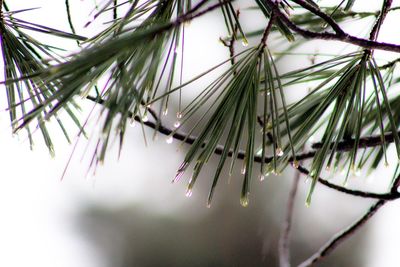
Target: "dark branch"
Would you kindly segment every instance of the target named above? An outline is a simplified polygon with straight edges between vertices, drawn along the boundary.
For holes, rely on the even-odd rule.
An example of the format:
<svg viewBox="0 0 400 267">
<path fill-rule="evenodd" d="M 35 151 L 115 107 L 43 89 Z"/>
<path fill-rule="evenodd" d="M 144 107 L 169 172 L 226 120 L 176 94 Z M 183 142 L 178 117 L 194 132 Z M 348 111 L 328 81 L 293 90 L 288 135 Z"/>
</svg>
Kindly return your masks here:
<svg viewBox="0 0 400 267">
<path fill-rule="evenodd" d="M 354 223 L 348 227 L 348 228 L 332 237 L 332 238 L 313 255 L 308 259 L 297 266 L 299 267 L 307 267 L 312 265 L 331 253 L 336 247 L 349 237 L 353 235 L 358 230 L 386 203 L 386 200 L 380 200 L 373 204 L 369 209 L 363 216 Z"/>
<path fill-rule="evenodd" d="M 350 189 L 331 183 L 324 179 L 320 177 L 319 176 L 318 181 L 318 182 L 326 186 L 337 191 L 350 195 L 365 198 L 376 199 L 388 201 L 389 200 L 394 200 L 400 198 L 400 194 L 396 191 L 391 192 L 387 193 L 376 193 Z M 309 175 L 309 170 L 304 167 L 300 165 L 297 169 L 300 173 L 307 175 Z"/>
<path fill-rule="evenodd" d="M 337 41 L 344 42 L 358 46 L 367 49 L 375 49 L 400 53 L 400 45 L 393 44 L 391 43 L 379 42 L 357 37 L 350 35 L 346 33 L 340 34 L 336 33 L 324 32 L 315 32 L 300 28 L 289 19 L 284 13 L 280 11 L 279 7 L 271 0 L 264 0 L 265 3 L 270 6 L 272 10 L 276 13 L 276 16 L 292 30 L 305 38 L 310 39 L 332 40 Z"/>
<path fill-rule="evenodd" d="M 390 10 L 392 4 L 392 0 L 385 0 L 383 4 L 382 9 L 379 16 L 378 17 L 370 34 L 370 40 L 376 40 L 380 29 L 387 15 L 387 14 Z"/>
<path fill-rule="evenodd" d="M 359 139 L 358 148 L 365 148 L 374 147 L 382 145 L 382 140 L 381 135 L 373 135 L 375 136 L 371 136 L 363 137 Z M 343 152 L 348 151 L 354 148 L 355 139 L 349 139 L 345 140 L 338 143 L 337 150 Z M 390 143 L 394 142 L 394 138 L 393 133 L 388 133 L 384 135 L 386 143 Z M 313 150 L 314 149 L 319 149 L 322 147 L 323 143 L 321 142 L 317 142 L 312 145 Z M 331 145 L 333 146 L 333 142 Z"/>
<path fill-rule="evenodd" d="M 275 20 L 275 16 L 274 12 L 272 12 L 270 18 L 269 22 L 268 22 L 267 26 L 264 31 L 263 34 L 261 41 L 261 45 L 263 46 L 263 49 L 266 45 L 266 43 L 271 30 Z"/>
<path fill-rule="evenodd" d="M 308 3 L 303 0 L 291 0 L 291 1 L 296 3 L 305 9 L 306 9 L 318 16 L 322 19 L 328 24 L 329 24 L 336 33 L 340 35 L 344 35 L 345 33 L 340 27 L 333 19 L 332 16 L 329 15 L 323 12 L 318 8 Z"/>
<path fill-rule="evenodd" d="M 394 192 L 383 194 L 374 193 L 356 190 L 352 190 L 331 183 L 319 177 L 318 182 L 330 188 L 340 192 L 359 197 L 375 199 L 392 200 L 400 198 L 400 193 Z M 146 126 L 155 130 L 162 134 L 168 136 L 172 136 L 174 139 L 179 140 L 187 144 L 192 144 L 196 141 L 196 137 L 186 135 L 186 134 L 174 131 L 169 128 L 164 126 L 160 121 L 155 122 L 149 121 L 142 121 L 141 117 L 137 115 L 133 117 L 135 121 L 142 123 Z M 312 152 L 307 152 L 296 155 L 296 159 L 299 161 L 311 158 L 315 155 L 316 151 L 310 151 Z M 97 97 L 87 96 L 87 99 L 93 102 L 103 105 L 106 102 L 102 99 Z M 263 159 L 259 156 L 254 157 L 254 161 L 260 163 L 264 160 L 264 162 L 268 163 L 272 161 L 273 157 L 266 157 Z M 218 145 L 213 152 L 217 155 L 222 155 L 224 148 L 222 145 Z M 305 168 L 300 166 L 296 169 L 303 174 L 308 175 L 309 171 Z M 240 151 L 236 154 L 238 159 L 245 159 L 245 151 Z M 233 152 L 231 149 L 228 153 L 229 158 L 233 156 Z M 293 162 L 293 158 L 289 158 L 289 162 Z M 131 118 L 133 115 L 131 113 Z"/>
<path fill-rule="evenodd" d="M 65 0 L 65 5 L 67 16 L 68 21 L 70 28 L 72 32 L 72 33 L 76 34 L 76 30 L 75 29 L 72 21 L 72 17 L 71 13 L 69 0 Z"/>
<path fill-rule="evenodd" d="M 279 242 L 279 259 L 280 267 L 290 267 L 290 236 L 293 217 L 294 205 L 298 187 L 298 183 L 300 179 L 300 172 L 296 172 L 289 195 L 289 199 L 288 200 L 285 220 L 283 224 L 282 230 Z"/>
<path fill-rule="evenodd" d="M 369 209 L 362 217 L 343 231 L 333 236 L 330 241 L 329 241 L 323 246 L 313 255 L 298 266 L 299 267 L 306 267 L 310 266 L 319 261 L 329 254 L 338 246 L 349 237 L 356 233 L 356 231 L 360 229 L 383 205 L 387 203 L 387 200 L 381 199 L 372 206 Z M 397 189 L 400 183 L 400 175 L 398 175 L 393 184 L 390 191 L 392 195 L 399 195 Z"/>
</svg>

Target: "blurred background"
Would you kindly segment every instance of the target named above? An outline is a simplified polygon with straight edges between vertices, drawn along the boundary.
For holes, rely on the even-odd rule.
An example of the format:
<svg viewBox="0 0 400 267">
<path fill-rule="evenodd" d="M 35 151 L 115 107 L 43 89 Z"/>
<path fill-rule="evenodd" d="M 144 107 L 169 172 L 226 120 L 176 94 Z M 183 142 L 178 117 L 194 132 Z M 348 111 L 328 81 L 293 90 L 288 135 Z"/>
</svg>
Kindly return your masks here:
<svg viewBox="0 0 400 267">
<path fill-rule="evenodd" d="M 118 160 L 118 145 L 113 146 L 104 165 L 87 172 L 96 136 L 96 120 L 89 126 L 90 140 L 80 140 L 65 175 L 61 180 L 64 169 L 73 150 L 60 136 L 55 138 L 56 158 L 51 158 L 38 137 L 34 151 L 30 151 L 28 143 L 23 137 L 12 137 L 7 113 L 0 112 L 0 166 L 2 170 L 0 177 L 0 251 L 0 266 L 63 266 L 108 267 L 182 266 L 278 266 L 278 241 L 294 174 L 290 169 L 278 176 L 268 176 L 263 182 L 253 179 L 249 206 L 245 209 L 238 203 L 242 178 L 239 165 L 231 178 L 224 172 L 210 209 L 205 206 L 214 168 L 213 160 L 202 173 L 190 198 L 185 197 L 186 177 L 180 183 L 170 184 L 185 154 L 188 146 L 177 143 L 167 144 L 161 135 L 152 141 L 153 131 L 136 126 L 129 129 L 122 154 Z M 317 187 L 311 207 L 306 208 L 304 204 L 308 187 L 303 176 L 299 184 L 299 192 L 296 201 L 291 244 L 292 262 L 294 266 L 311 255 L 337 232 L 361 216 L 373 202 L 340 194 L 321 186 Z M 398 266 L 397 252 L 400 246 L 396 241 L 400 236 L 400 204 L 396 202 L 388 204 L 360 231 L 317 266 L 387 266 Z M 192 22 L 187 28 L 185 54 L 185 77 L 190 77 L 226 59 L 228 52 L 218 39 L 226 33 L 218 11 Z M 63 0 L 15 0 L 8 3 L 12 10 L 34 7 L 42 8 L 19 14 L 21 18 L 69 32 Z M 95 2 L 70 0 L 74 23 L 80 34 L 90 36 L 97 32 L 111 16 L 102 18 L 87 28 L 82 28 L 90 18 Z M 363 175 L 351 178 L 349 186 L 384 192 L 391 177 L 383 167 L 368 178 Z M 259 14 L 249 11 L 241 16 L 244 26 L 250 28 L 265 21 Z M 187 100 L 218 73 L 213 73 L 182 94 Z M 293 68 L 302 63 L 282 61 L 279 67 L 284 70 Z M 385 26 L 380 38 L 392 37 L 395 29 Z M 83 107 L 83 119 L 91 110 L 93 105 L 87 102 Z M 77 50 L 75 42 L 60 44 L 68 50 Z M 313 44 L 316 50 L 344 49 Z M 359 33 L 366 29 L 356 25 L 347 29 Z M 172 116 L 164 119 L 172 125 L 175 120 Z M 377 11 L 380 3 L 367 7 Z M 336 177 L 334 181 L 341 182 L 344 177 Z M 147 147 L 143 139 L 143 130 L 147 139 Z M 388 21 L 395 19 L 389 15 Z"/>
</svg>

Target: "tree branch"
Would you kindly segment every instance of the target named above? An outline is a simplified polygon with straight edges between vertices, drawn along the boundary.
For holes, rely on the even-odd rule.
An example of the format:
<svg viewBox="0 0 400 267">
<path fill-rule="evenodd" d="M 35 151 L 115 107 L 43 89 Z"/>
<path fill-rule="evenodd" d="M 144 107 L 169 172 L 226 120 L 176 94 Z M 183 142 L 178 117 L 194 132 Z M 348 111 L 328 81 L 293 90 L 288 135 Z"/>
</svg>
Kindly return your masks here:
<svg viewBox="0 0 400 267">
<path fill-rule="evenodd" d="M 315 32 L 303 29 L 299 27 L 290 20 L 285 14 L 281 12 L 278 6 L 271 0 L 264 0 L 265 4 L 269 5 L 279 19 L 288 26 L 291 30 L 308 39 L 312 39 L 331 40 L 343 42 L 351 44 L 367 49 L 375 49 L 394 52 L 400 53 L 400 45 L 389 43 L 383 42 L 379 42 L 357 37 L 344 33 L 343 34 L 324 32 Z"/>
<path fill-rule="evenodd" d="M 323 246 L 313 255 L 309 258 L 297 266 L 299 267 L 308 267 L 321 260 L 328 255 L 338 246 L 349 237 L 356 233 L 356 231 L 360 229 L 383 205 L 387 203 L 387 200 L 381 199 L 370 207 L 368 211 L 358 220 L 346 229 L 339 233 L 335 235 Z M 398 175 L 393 184 L 389 194 L 398 195 L 397 189 L 400 184 L 400 175 Z"/>
<path fill-rule="evenodd" d="M 380 200 L 373 204 L 369 209 L 362 217 L 343 231 L 335 235 L 323 246 L 313 255 L 308 259 L 297 266 L 300 267 L 307 267 L 312 265 L 319 261 L 329 254 L 339 245 L 345 240 L 349 237 L 356 233 L 357 229 L 358 231 L 373 215 L 387 202 L 384 200 Z"/>
<path fill-rule="evenodd" d="M 289 195 L 287 206 L 285 221 L 284 221 L 279 242 L 279 261 L 280 267 L 290 267 L 290 236 L 293 217 L 294 205 L 298 187 L 298 183 L 300 179 L 300 172 L 296 172 L 293 180 L 291 189 Z"/>
<path fill-rule="evenodd" d="M 333 19 L 331 16 L 325 13 L 318 8 L 314 6 L 303 0 L 291 0 L 291 1 L 296 3 L 305 9 L 306 9 L 318 16 L 331 26 L 334 31 L 339 35 L 345 35 L 345 33 L 341 28 Z"/>
<path fill-rule="evenodd" d="M 394 192 L 383 194 L 348 189 L 331 183 L 321 178 L 318 178 L 318 182 L 330 188 L 343 193 L 359 197 L 366 198 L 388 200 L 392 200 L 400 198 L 400 193 Z M 185 135 L 187 134 L 174 131 L 169 128 L 164 126 L 161 121 L 156 119 L 158 122 L 146 121 L 144 122 L 141 117 L 137 115 L 133 117 L 134 120 L 167 136 L 171 136 L 175 139 L 184 142 L 189 145 L 194 143 L 197 137 Z M 299 161 L 311 158 L 315 155 L 316 151 L 311 151 L 296 155 L 296 159 Z M 254 161 L 260 163 L 263 161 L 266 163 L 272 162 L 273 158 L 271 157 L 267 157 L 263 158 L 259 156 L 254 157 Z M 99 97 L 87 96 L 86 98 L 91 101 L 99 104 L 104 105 L 105 101 Z M 217 145 L 214 151 L 215 155 L 221 155 L 225 148 L 221 145 Z M 309 172 L 305 167 L 299 166 L 296 170 L 308 176 Z M 245 151 L 240 151 L 236 154 L 238 159 L 245 159 Z M 231 149 L 228 153 L 228 157 L 233 157 L 233 152 Z M 289 162 L 293 162 L 293 157 L 289 158 Z M 133 115 L 131 113 L 131 118 Z"/>
<path fill-rule="evenodd" d="M 71 13 L 69 0 L 65 0 L 65 5 L 67 16 L 68 21 L 70 28 L 72 32 L 72 33 L 76 34 L 76 31 L 73 24 L 72 19 Z"/>
<path fill-rule="evenodd" d="M 390 10 L 392 4 L 392 0 L 385 0 L 383 4 L 382 9 L 379 16 L 378 17 L 370 34 L 370 40 L 376 40 L 380 29 L 387 15 L 387 14 Z"/>
<path fill-rule="evenodd" d="M 349 189 L 332 183 L 320 177 L 318 177 L 318 182 L 326 186 L 327 187 L 346 194 L 363 198 L 376 199 L 388 201 L 390 200 L 394 200 L 400 198 L 400 193 L 398 193 L 396 189 L 396 191 L 391 191 L 388 193 L 376 193 L 364 191 L 356 190 Z M 308 176 L 309 174 L 309 170 L 300 164 L 298 168 L 296 168 L 299 172 Z"/>
<path fill-rule="evenodd" d="M 382 140 L 381 135 L 376 135 L 372 136 L 369 136 L 363 137 L 359 139 L 358 148 L 365 148 L 374 147 L 382 145 Z M 348 139 L 338 143 L 337 150 L 338 151 L 345 152 L 350 150 L 354 148 L 355 139 Z M 393 133 L 388 133 L 384 135 L 386 143 L 390 143 L 394 142 L 394 138 Z M 315 142 L 317 143 L 313 143 L 311 147 L 314 149 L 320 149 L 324 143 L 320 142 Z M 334 143 L 330 144 L 333 146 Z"/>
</svg>

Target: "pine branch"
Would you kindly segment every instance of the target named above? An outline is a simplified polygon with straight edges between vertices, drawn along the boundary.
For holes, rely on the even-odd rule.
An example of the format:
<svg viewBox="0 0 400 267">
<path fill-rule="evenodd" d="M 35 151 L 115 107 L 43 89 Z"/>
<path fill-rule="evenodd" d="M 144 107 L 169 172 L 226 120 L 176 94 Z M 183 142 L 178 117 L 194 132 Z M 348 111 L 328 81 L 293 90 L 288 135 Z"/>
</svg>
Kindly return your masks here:
<svg viewBox="0 0 400 267">
<path fill-rule="evenodd" d="M 390 43 L 373 41 L 367 39 L 356 37 L 344 32 L 343 34 L 324 32 L 315 32 L 300 28 L 289 19 L 284 13 L 280 11 L 279 7 L 271 0 L 264 0 L 264 2 L 272 8 L 276 12 L 276 16 L 288 27 L 293 31 L 297 33 L 307 39 L 311 39 L 332 40 L 343 42 L 355 45 L 362 48 L 371 49 L 375 49 L 400 53 L 400 45 Z"/>
<path fill-rule="evenodd" d="M 143 121 L 141 117 L 130 112 L 130 116 L 136 121 L 168 137 L 171 137 L 177 140 L 185 143 L 191 145 L 196 141 L 197 137 L 193 136 L 188 136 L 187 134 L 179 132 L 163 125 L 162 122 L 154 112 L 153 117 L 156 117 L 156 122 L 148 121 Z M 382 194 L 364 191 L 348 189 L 338 185 L 333 184 L 324 179 L 319 177 L 318 182 L 327 187 L 336 191 L 350 195 L 363 198 L 385 200 L 394 200 L 400 198 L 400 193 L 396 191 Z M 315 151 L 301 153 L 296 155 L 296 159 L 300 161 L 311 158 L 315 155 Z M 85 98 L 95 103 L 104 105 L 106 101 L 98 97 L 89 96 Z M 299 172 L 308 176 L 310 172 L 305 167 L 300 164 L 294 168 Z M 224 146 L 219 145 L 214 149 L 214 154 L 221 155 L 224 150 Z M 240 150 L 236 155 L 238 159 L 244 160 L 245 156 L 245 151 Z M 264 163 L 272 163 L 273 157 L 264 157 Z M 254 162 L 260 163 L 263 161 L 260 156 L 254 156 Z M 229 150 L 228 157 L 232 157 L 234 154 L 234 150 Z M 400 183 L 400 178 L 397 179 L 395 183 Z M 293 158 L 289 158 L 289 162 L 293 162 Z"/>
<path fill-rule="evenodd" d="M 372 216 L 376 214 L 376 213 L 383 205 L 387 203 L 385 200 L 379 200 L 373 205 L 369 209 L 362 217 L 343 231 L 337 234 L 323 246 L 313 255 L 308 259 L 297 266 L 300 267 L 306 267 L 311 266 L 321 260 L 328 255 L 338 246 L 344 241 L 348 238 L 355 234 L 361 227 L 365 225 Z"/>
<path fill-rule="evenodd" d="M 344 35 L 345 33 L 337 23 L 333 20 L 332 16 L 327 14 L 323 12 L 318 8 L 314 6 L 303 0 L 291 0 L 291 1 L 296 3 L 301 6 L 305 9 L 308 10 L 318 16 L 322 19 L 328 24 L 329 24 L 336 33 L 338 35 Z"/>
<path fill-rule="evenodd" d="M 65 6 L 67 15 L 68 23 L 72 32 L 72 33 L 76 34 L 76 31 L 72 21 L 72 17 L 71 13 L 69 0 L 65 0 Z"/>
<path fill-rule="evenodd" d="M 292 225 L 293 215 L 295 203 L 295 199 L 297 194 L 299 179 L 300 181 L 300 172 L 295 172 L 294 177 L 288 199 L 285 219 L 283 224 L 278 246 L 279 256 L 279 261 L 280 267 L 291 267 L 290 260 L 290 236 Z"/>
<path fill-rule="evenodd" d="M 388 193 L 376 193 L 364 191 L 356 190 L 349 189 L 332 183 L 320 177 L 318 177 L 318 182 L 325 186 L 329 188 L 348 195 L 364 198 L 371 199 L 386 200 L 384 201 L 395 200 L 399 198 L 400 198 L 400 193 L 396 191 L 391 191 Z M 307 176 L 310 174 L 309 170 L 303 166 L 299 165 L 297 169 L 297 171 Z"/>
<path fill-rule="evenodd" d="M 302 263 L 297 266 L 299 267 L 306 267 L 311 266 L 321 260 L 328 255 L 348 238 L 352 236 L 368 222 L 376 213 L 381 207 L 386 204 L 388 200 L 380 199 L 373 205 L 369 209 L 363 216 L 351 225 L 346 229 L 340 232 L 335 235 L 323 246 L 313 255 Z M 400 175 L 398 175 L 392 185 L 389 195 L 395 195 L 399 196 L 398 188 L 400 184 Z"/>
<path fill-rule="evenodd" d="M 387 15 L 390 10 L 392 4 L 392 0 L 385 0 L 383 4 L 382 9 L 371 31 L 370 36 L 370 40 L 376 40 L 380 29 Z"/>
</svg>

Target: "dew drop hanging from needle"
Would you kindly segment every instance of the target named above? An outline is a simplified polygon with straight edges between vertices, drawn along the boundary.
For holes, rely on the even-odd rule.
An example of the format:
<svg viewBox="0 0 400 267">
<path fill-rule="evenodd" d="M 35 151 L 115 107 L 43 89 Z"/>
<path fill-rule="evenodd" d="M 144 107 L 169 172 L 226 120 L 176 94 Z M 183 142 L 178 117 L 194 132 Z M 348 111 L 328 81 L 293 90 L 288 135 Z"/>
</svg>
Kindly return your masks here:
<svg viewBox="0 0 400 267">
<path fill-rule="evenodd" d="M 187 189 L 186 194 L 185 192 L 185 196 L 189 198 L 190 197 L 191 197 L 193 192 L 192 191 L 191 189 Z"/>
<path fill-rule="evenodd" d="M 175 122 L 174 125 L 175 128 L 179 128 L 181 125 L 180 121 L 179 120 Z"/>
<path fill-rule="evenodd" d="M 168 136 L 166 140 L 167 145 L 168 144 L 172 144 L 173 142 L 173 136 Z"/>
<path fill-rule="evenodd" d="M 149 119 L 148 118 L 147 114 L 146 114 L 141 118 L 142 122 L 148 122 Z"/>
<path fill-rule="evenodd" d="M 131 127 L 135 127 L 136 125 L 135 119 L 133 118 L 131 118 L 130 121 L 130 123 L 129 123 Z"/>
<path fill-rule="evenodd" d="M 283 151 L 279 146 L 276 150 L 277 157 L 278 156 L 280 157 L 283 156 L 284 152 L 283 154 Z"/>
</svg>

